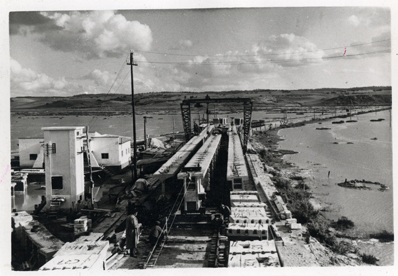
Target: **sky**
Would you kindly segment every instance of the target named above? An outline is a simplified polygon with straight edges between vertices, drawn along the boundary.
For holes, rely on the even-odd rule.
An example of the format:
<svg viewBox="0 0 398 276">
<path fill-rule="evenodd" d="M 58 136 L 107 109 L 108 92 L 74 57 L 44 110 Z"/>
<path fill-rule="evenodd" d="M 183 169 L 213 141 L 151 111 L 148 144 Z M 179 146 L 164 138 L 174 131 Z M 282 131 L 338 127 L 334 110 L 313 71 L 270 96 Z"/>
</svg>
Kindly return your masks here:
<svg viewBox="0 0 398 276">
<path fill-rule="evenodd" d="M 307 89 L 331 87 L 340 88 L 368 86 L 391 86 L 391 10 L 387 7 L 293 7 L 273 8 L 241 8 L 158 10 L 133 10 L 10 12 L 9 17 L 10 66 L 10 96 L 69 96 L 78 94 L 117 93 L 131 94 L 129 55 L 133 51 L 134 61 L 134 93 L 158 92 L 251 90 L 256 89 Z"/>
</svg>

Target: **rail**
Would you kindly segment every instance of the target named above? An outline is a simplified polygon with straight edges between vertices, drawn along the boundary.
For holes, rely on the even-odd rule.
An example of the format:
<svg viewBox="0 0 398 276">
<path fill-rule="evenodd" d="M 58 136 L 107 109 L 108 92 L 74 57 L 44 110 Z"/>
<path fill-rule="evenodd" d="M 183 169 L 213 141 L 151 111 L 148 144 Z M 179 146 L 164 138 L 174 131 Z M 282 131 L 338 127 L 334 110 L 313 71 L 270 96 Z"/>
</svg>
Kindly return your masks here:
<svg viewBox="0 0 398 276">
<path fill-rule="evenodd" d="M 174 212 L 173 213 L 174 207 L 175 207 L 178 200 L 178 196 L 172 207 L 170 213 L 166 219 L 166 222 L 162 229 L 162 233 L 165 233 L 166 237 L 162 240 L 159 250 L 157 247 L 161 239 L 162 235 L 159 236 L 154 246 L 148 256 L 147 260 L 144 265 L 143 267 L 145 270 L 148 266 L 151 267 L 155 266 L 155 265 L 162 250 L 167 240 L 168 230 L 169 229 L 170 230 L 175 220 L 176 215 L 176 211 Z M 182 197 L 177 208 L 177 210 L 179 210 L 183 201 L 185 197 L 186 191 L 185 192 Z M 173 219 L 169 226 L 168 228 L 168 221 L 170 221 L 170 218 L 173 214 Z M 181 195 L 181 191 L 185 188 L 182 186 L 179 195 Z M 155 257 L 154 261 L 151 257 Z"/>
</svg>

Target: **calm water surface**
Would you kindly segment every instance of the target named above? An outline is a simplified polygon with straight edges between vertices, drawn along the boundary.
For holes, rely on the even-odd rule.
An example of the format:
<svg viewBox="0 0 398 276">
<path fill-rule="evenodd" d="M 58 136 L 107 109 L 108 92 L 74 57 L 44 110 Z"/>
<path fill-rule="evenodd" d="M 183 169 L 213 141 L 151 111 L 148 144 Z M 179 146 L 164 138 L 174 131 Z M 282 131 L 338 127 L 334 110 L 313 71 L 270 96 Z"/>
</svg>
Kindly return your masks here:
<svg viewBox="0 0 398 276">
<path fill-rule="evenodd" d="M 381 111 L 361 115 L 354 117 L 359 122 L 339 124 L 332 124 L 332 120 L 325 121 L 321 124 L 309 124 L 302 127 L 280 130 L 279 134 L 286 140 L 280 142 L 280 148 L 284 149 L 295 150 L 298 154 L 284 156 L 285 160 L 294 163 L 299 167 L 310 171 L 313 177 L 310 181 L 315 197 L 328 204 L 332 211 L 324 214 L 333 220 L 344 215 L 355 222 L 357 233 L 371 233 L 383 230 L 393 232 L 393 188 L 392 165 L 392 133 L 390 115 L 390 111 Z M 383 192 L 378 190 L 378 186 L 368 185 L 373 190 L 359 190 L 344 188 L 335 184 L 346 179 L 362 179 L 379 182 L 387 185 L 391 189 Z M 393 260 L 392 254 L 393 243 L 385 245 L 366 245 L 366 250 L 370 252 L 378 252 L 389 265 Z M 385 118 L 383 122 L 371 122 L 370 119 Z M 329 130 L 315 130 L 320 127 L 332 128 Z M 330 178 L 327 177 L 330 170 Z"/>
</svg>

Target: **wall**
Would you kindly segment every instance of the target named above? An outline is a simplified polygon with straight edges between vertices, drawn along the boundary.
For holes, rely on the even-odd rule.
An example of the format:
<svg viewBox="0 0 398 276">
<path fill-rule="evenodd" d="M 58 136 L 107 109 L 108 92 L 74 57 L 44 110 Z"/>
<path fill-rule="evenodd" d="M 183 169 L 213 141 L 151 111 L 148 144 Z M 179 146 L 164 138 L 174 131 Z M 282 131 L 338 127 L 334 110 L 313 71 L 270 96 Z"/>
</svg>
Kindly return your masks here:
<svg viewBox="0 0 398 276">
<path fill-rule="evenodd" d="M 92 137 L 91 140 L 90 145 L 90 149 L 94 155 L 97 161 L 100 165 L 109 166 L 118 166 L 120 165 L 119 156 L 120 156 L 119 149 L 118 138 L 112 137 Z M 109 158 L 107 159 L 102 159 L 102 153 L 108 153 Z"/>
<path fill-rule="evenodd" d="M 20 138 L 19 140 L 18 138 L 19 148 L 20 167 L 27 168 L 32 168 L 35 161 L 36 160 L 30 160 L 30 154 L 37 154 L 39 158 L 41 144 L 39 143 L 44 141 L 44 138 Z"/>
<path fill-rule="evenodd" d="M 84 196 L 84 164 L 83 155 L 81 151 L 83 147 L 83 139 L 77 138 L 77 132 L 78 130 L 81 136 L 83 132 L 83 127 L 55 127 L 51 128 L 43 128 L 44 132 L 44 138 L 45 144 L 49 144 L 49 155 L 45 154 L 46 196 L 48 202 L 50 202 L 53 197 L 64 197 L 66 200 L 61 208 L 68 208 L 72 207 L 72 202 L 76 202 L 79 198 L 79 196 Z M 51 178 L 54 176 L 63 176 L 63 189 L 52 189 L 52 182 Z M 56 145 L 56 153 L 52 153 L 51 146 L 54 142 Z"/>
<path fill-rule="evenodd" d="M 113 136 L 112 137 L 100 136 L 97 137 L 93 136 L 90 143 L 90 149 L 94 155 L 98 163 L 105 166 L 121 166 L 121 169 L 129 164 L 130 156 L 131 156 L 130 141 L 128 141 L 122 144 L 118 144 L 121 138 Z M 109 159 L 102 159 L 102 153 L 108 153 Z M 123 157 L 122 154 L 122 150 L 123 152 Z"/>
<path fill-rule="evenodd" d="M 121 168 L 123 168 L 129 165 L 131 158 L 131 143 L 132 142 L 128 141 L 120 145 L 120 149 L 119 152 L 120 156 L 120 160 Z M 121 153 L 123 150 L 123 155 L 121 155 Z"/>
</svg>

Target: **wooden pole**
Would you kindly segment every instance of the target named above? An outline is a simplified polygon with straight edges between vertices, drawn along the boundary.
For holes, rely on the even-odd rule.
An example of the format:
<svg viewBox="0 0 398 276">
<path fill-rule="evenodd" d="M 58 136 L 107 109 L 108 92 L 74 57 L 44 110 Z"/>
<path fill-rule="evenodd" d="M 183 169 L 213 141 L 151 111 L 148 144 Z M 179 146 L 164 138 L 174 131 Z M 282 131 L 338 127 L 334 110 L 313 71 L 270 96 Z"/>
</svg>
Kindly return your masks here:
<svg viewBox="0 0 398 276">
<path fill-rule="evenodd" d="M 132 178 L 133 184 L 137 177 L 137 172 L 136 168 L 137 160 L 137 152 L 136 133 L 136 127 L 135 112 L 134 93 L 134 85 L 133 70 L 133 66 L 137 66 L 137 64 L 134 64 L 133 59 L 133 52 L 131 52 L 130 55 L 130 63 L 127 64 L 130 65 L 131 75 L 131 90 L 132 100 L 131 105 L 132 103 L 132 109 L 133 129 L 133 161 L 132 174 Z"/>
<path fill-rule="evenodd" d="M 94 182 L 92 176 L 92 175 L 91 156 L 89 135 L 88 136 L 89 130 L 89 126 L 86 126 L 86 136 L 87 146 L 86 151 L 88 163 L 89 169 L 89 173 L 91 188 L 91 205 L 93 209 L 94 207 Z"/>
</svg>

